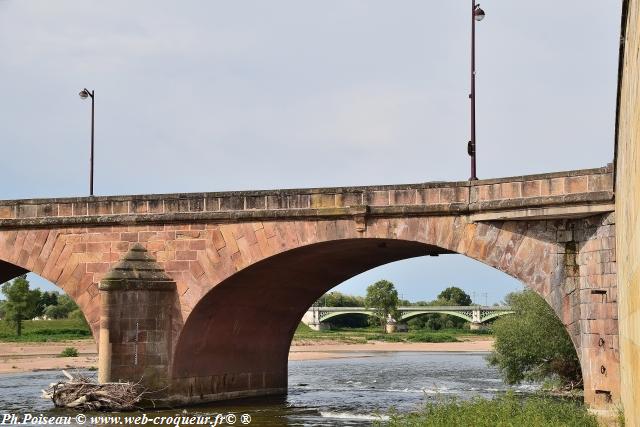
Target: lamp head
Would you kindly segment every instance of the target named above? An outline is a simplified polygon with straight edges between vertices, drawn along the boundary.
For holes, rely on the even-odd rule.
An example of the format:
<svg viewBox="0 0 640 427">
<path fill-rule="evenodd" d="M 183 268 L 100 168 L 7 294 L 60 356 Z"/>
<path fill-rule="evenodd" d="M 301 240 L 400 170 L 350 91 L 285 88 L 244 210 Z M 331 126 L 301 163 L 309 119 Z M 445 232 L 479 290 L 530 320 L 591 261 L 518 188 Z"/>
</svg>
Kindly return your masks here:
<svg viewBox="0 0 640 427">
<path fill-rule="evenodd" d="M 79 94 L 80 98 L 85 99 L 89 97 L 90 95 L 90 94 L 87 89 L 83 89 L 83 90 L 79 92 Z"/>
<path fill-rule="evenodd" d="M 485 13 L 483 9 L 479 7 L 481 6 L 479 5 L 477 5 L 475 9 L 473 14 L 476 21 L 482 21 L 485 17 Z"/>
</svg>

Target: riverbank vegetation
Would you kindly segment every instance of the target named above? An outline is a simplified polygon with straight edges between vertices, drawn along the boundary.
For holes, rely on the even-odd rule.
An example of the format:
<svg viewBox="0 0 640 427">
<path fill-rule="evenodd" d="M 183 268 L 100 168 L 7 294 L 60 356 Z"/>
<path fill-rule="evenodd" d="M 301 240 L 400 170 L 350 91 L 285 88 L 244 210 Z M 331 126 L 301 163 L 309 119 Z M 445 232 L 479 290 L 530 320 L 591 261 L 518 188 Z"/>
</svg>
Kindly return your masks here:
<svg viewBox="0 0 640 427">
<path fill-rule="evenodd" d="M 294 335 L 293 343 L 304 341 L 312 341 L 317 342 L 328 341 L 344 343 L 362 344 L 373 341 L 396 342 L 432 342 L 432 343 L 465 341 L 477 339 L 478 336 L 487 335 L 487 331 L 473 331 L 461 329 L 448 329 L 436 331 L 414 330 L 390 334 L 381 333 L 378 326 L 359 328 L 347 328 L 343 327 L 320 331 L 314 331 L 305 324 L 300 323 Z"/>
<path fill-rule="evenodd" d="M 405 414 L 391 413 L 389 423 L 377 423 L 381 426 L 428 427 L 470 426 L 479 427 L 514 426 L 595 427 L 599 425 L 596 417 L 588 412 L 583 404 L 574 400 L 564 400 L 541 396 L 533 396 L 521 399 L 511 392 L 493 399 L 476 398 L 468 401 L 440 401 L 427 403 L 421 411 Z"/>
<path fill-rule="evenodd" d="M 30 320 L 38 319 L 73 319 L 85 323 L 85 329 L 89 329 L 83 315 L 76 303 L 69 296 L 55 292 L 43 292 L 39 289 L 31 289 L 26 275 L 22 275 L 2 285 L 1 291 L 5 299 L 0 301 L 0 319 L 4 320 L 4 324 L 9 326 L 14 330 L 14 334 L 19 338 L 23 333 L 23 325 Z"/>
<path fill-rule="evenodd" d="M 564 326 L 544 299 L 531 290 L 509 294 L 505 300 L 517 314 L 510 316 L 506 316 L 495 321 L 492 327 L 495 337 L 494 350 L 487 360 L 499 369 L 505 381 L 510 384 L 516 384 L 525 381 L 541 382 L 546 381 L 556 382 L 561 385 L 560 389 L 571 390 L 582 387 L 581 367 L 573 344 Z"/>
<path fill-rule="evenodd" d="M 91 332 L 84 319 L 33 320 L 27 320 L 22 322 L 22 331 L 21 335 L 17 335 L 13 326 L 5 322 L 0 322 L 0 342 L 55 342 L 82 339 L 92 339 Z"/>
</svg>

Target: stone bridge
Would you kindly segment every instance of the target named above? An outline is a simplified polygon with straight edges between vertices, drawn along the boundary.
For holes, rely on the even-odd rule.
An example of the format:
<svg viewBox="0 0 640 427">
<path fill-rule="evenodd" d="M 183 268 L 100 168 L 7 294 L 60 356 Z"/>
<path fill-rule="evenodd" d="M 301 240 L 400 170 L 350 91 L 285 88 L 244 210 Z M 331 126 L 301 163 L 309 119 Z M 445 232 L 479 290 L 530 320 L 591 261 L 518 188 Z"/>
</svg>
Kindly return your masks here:
<svg viewBox="0 0 640 427">
<path fill-rule="evenodd" d="M 507 273 L 544 297 L 567 328 L 579 356 L 585 381 L 585 400 L 595 407 L 619 400 L 619 370 L 614 199 L 611 167 L 468 182 L 436 182 L 423 184 L 214 193 L 151 195 L 0 201 L 0 282 L 31 271 L 59 286 L 76 301 L 84 313 L 99 344 L 101 380 L 139 380 L 159 390 L 166 403 L 197 403 L 223 399 L 287 393 L 287 354 L 295 329 L 305 312 L 321 295 L 350 277 L 383 264 L 412 257 L 461 254 Z"/>
<path fill-rule="evenodd" d="M 426 314 L 445 314 L 457 317 L 471 323 L 471 329 L 478 329 L 480 325 L 501 316 L 514 313 L 509 306 L 483 306 L 475 305 L 473 306 L 406 306 L 397 308 L 399 316 L 395 321 L 406 321 L 414 317 Z M 371 316 L 375 316 L 375 310 L 370 308 L 360 307 L 319 307 L 313 306 L 303 315 L 302 322 L 315 330 L 321 330 L 323 324 L 329 320 L 338 316 L 357 314 L 362 315 Z"/>
</svg>

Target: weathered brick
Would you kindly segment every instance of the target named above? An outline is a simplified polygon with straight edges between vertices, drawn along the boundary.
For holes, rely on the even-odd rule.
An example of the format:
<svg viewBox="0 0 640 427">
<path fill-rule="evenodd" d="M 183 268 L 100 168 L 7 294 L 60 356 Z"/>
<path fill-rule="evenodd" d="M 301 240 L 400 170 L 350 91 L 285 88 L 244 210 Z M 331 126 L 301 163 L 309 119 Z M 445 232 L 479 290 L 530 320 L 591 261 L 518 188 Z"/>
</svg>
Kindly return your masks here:
<svg viewBox="0 0 640 427">
<path fill-rule="evenodd" d="M 300 195 L 288 195 L 288 202 L 289 208 L 296 209 L 305 209 L 310 207 L 310 195 L 306 194 Z"/>
<path fill-rule="evenodd" d="M 436 204 L 440 203 L 440 188 L 428 188 L 419 190 L 418 189 L 417 196 L 417 203 L 427 205 Z"/>
<path fill-rule="evenodd" d="M 51 204 L 47 203 L 49 204 L 41 204 L 37 205 L 37 216 L 40 217 L 44 217 L 57 216 L 58 212 L 57 211 L 57 205 L 55 204 Z"/>
<path fill-rule="evenodd" d="M 588 185 L 587 176 L 579 176 L 575 177 L 569 177 L 565 178 L 564 191 L 569 194 L 574 193 L 583 193 L 587 191 Z"/>
<path fill-rule="evenodd" d="M 390 198 L 389 191 L 370 191 L 365 194 L 366 204 L 370 205 L 379 206 L 384 206 L 389 205 L 389 196 Z"/>
<path fill-rule="evenodd" d="M 512 182 L 510 183 L 505 183 L 501 184 L 501 188 L 500 190 L 501 194 L 501 198 L 506 199 L 514 198 L 518 198 L 522 197 L 522 187 L 521 182 Z"/>
<path fill-rule="evenodd" d="M 596 174 L 588 176 L 588 191 L 594 192 L 597 191 L 613 191 L 613 174 Z"/>
<path fill-rule="evenodd" d="M 248 196 L 245 198 L 246 208 L 247 209 L 265 209 L 266 205 L 266 197 L 264 196 Z"/>
<path fill-rule="evenodd" d="M 549 180 L 549 194 L 552 195 L 561 195 L 565 194 L 565 179 L 563 178 L 554 178 Z"/>
<path fill-rule="evenodd" d="M 26 205 L 18 204 L 16 210 L 17 214 L 17 218 L 29 218 L 36 217 L 37 215 L 37 206 L 35 205 Z"/>
<path fill-rule="evenodd" d="M 266 204 L 267 209 L 284 209 L 288 207 L 287 204 L 287 197 L 283 195 L 270 195 L 266 197 Z"/>
<path fill-rule="evenodd" d="M 362 205 L 364 201 L 363 198 L 363 193 L 358 193 L 344 192 L 346 193 L 336 194 L 336 206 L 357 206 Z"/>
<path fill-rule="evenodd" d="M 189 201 L 189 211 L 194 212 L 199 212 L 204 210 L 204 198 L 200 198 L 198 197 L 196 198 L 191 198 Z"/>
<path fill-rule="evenodd" d="M 149 212 L 148 205 L 147 201 L 141 200 L 132 200 L 130 203 L 131 212 L 134 213 L 142 214 L 147 213 Z"/>
<path fill-rule="evenodd" d="M 542 186 L 540 180 L 536 180 L 532 181 L 524 181 L 522 184 L 522 197 L 538 197 L 542 195 Z"/>
<path fill-rule="evenodd" d="M 155 200 L 149 200 L 148 203 L 148 212 L 156 214 L 160 213 L 164 213 L 164 205 L 163 201 L 158 199 L 153 199 Z"/>
<path fill-rule="evenodd" d="M 409 190 L 395 190 L 391 191 L 390 195 L 391 199 L 391 203 L 397 205 L 412 205 L 416 203 L 417 196 L 417 192 L 414 188 Z"/>
<path fill-rule="evenodd" d="M 220 211 L 239 210 L 244 210 L 244 198 L 235 196 L 229 196 L 220 198 Z"/>
<path fill-rule="evenodd" d="M 312 194 L 310 200 L 310 208 L 327 208 L 336 206 L 335 198 L 335 194 Z"/>
</svg>

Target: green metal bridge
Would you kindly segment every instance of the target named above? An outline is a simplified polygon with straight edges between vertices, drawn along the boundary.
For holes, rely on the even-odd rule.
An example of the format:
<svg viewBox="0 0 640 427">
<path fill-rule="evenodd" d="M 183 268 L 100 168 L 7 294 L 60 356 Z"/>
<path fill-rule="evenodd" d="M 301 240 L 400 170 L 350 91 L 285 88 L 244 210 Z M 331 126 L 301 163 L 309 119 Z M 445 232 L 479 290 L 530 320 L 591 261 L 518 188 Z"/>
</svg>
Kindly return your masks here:
<svg viewBox="0 0 640 427">
<path fill-rule="evenodd" d="M 412 306 L 398 307 L 399 318 L 393 320 L 399 322 L 403 322 L 415 317 L 426 314 L 446 314 L 461 318 L 471 323 L 472 327 L 478 327 L 482 324 L 497 317 L 515 313 L 509 306 L 481 306 L 475 305 L 473 306 Z M 321 329 L 321 325 L 332 318 L 344 315 L 355 314 L 372 316 L 376 313 L 374 309 L 362 307 L 314 307 L 308 309 L 301 321 L 316 330 Z"/>
</svg>

